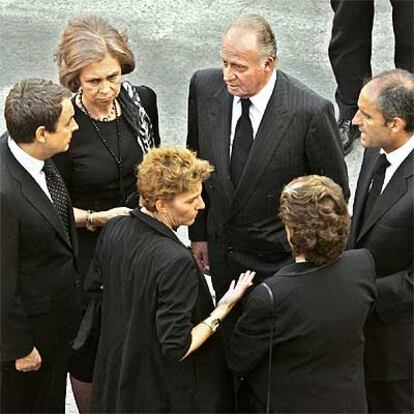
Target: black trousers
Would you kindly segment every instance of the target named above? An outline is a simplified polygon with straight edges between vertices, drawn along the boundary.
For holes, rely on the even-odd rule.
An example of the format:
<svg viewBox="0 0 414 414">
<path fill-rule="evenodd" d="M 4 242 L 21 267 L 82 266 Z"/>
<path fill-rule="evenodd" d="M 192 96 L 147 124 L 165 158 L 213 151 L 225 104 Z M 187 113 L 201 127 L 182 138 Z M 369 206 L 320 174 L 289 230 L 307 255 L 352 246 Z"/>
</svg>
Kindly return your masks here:
<svg viewBox="0 0 414 414">
<path fill-rule="evenodd" d="M 335 14 L 333 19 L 332 34 L 329 46 L 329 56 L 332 68 L 337 82 L 336 99 L 340 113 L 340 119 L 352 119 L 357 110 L 357 100 L 364 81 L 372 76 L 371 63 L 372 39 L 372 33 L 374 14 L 374 0 L 331 0 L 331 6 Z M 414 14 L 413 0 L 390 0 L 392 7 L 392 20 L 395 39 L 395 52 L 394 59 L 395 67 L 414 72 Z M 392 45 L 388 44 L 383 46 L 391 49 Z"/>
<path fill-rule="evenodd" d="M 65 413 L 66 383 L 66 376 L 68 369 L 67 358 L 50 364 L 45 363 L 38 371 L 28 372 L 19 372 L 11 366 L 6 368 L 2 368 L 0 372 L 0 389 L 1 393 L 0 410 L 1 413 L 29 412 L 36 413 Z"/>
<path fill-rule="evenodd" d="M 395 413 L 414 413 L 414 388 L 412 380 L 390 381 L 383 381 L 366 379 L 366 389 L 368 405 L 368 411 L 371 413 L 382 413 L 386 414 Z"/>
</svg>

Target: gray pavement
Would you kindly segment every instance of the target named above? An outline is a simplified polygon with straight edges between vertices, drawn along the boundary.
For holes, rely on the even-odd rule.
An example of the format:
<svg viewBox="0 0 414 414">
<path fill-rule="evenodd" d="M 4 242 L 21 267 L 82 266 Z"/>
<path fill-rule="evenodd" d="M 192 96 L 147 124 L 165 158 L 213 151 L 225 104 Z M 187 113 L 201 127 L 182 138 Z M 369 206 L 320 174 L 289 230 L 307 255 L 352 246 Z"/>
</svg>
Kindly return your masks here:
<svg viewBox="0 0 414 414">
<path fill-rule="evenodd" d="M 41 77 L 58 80 L 56 67 L 53 57 L 60 32 L 70 17 L 82 14 L 97 14 L 108 19 L 116 26 L 127 30 L 137 61 L 137 69 L 127 77 L 132 83 L 150 85 L 157 92 L 162 142 L 170 144 L 185 144 L 188 83 L 192 73 L 199 68 L 220 66 L 219 51 L 220 38 L 226 26 L 235 16 L 255 11 L 264 14 L 272 25 L 278 39 L 279 67 L 302 81 L 333 102 L 335 82 L 329 63 L 327 52 L 330 35 L 332 15 L 328 0 L 139 0 L 93 0 L 52 0 L 0 0 L 0 113 L 3 113 L 5 97 L 9 88 L 19 79 L 27 77 Z M 376 13 L 373 37 L 373 73 L 393 67 L 393 38 L 391 20 L 391 9 L 388 0 L 376 0 Z M 346 159 L 348 165 L 351 185 L 354 190 L 362 155 L 362 147 L 358 143 Z M 77 412 L 70 395 L 66 412 Z M 2 115 L 0 121 L 0 131 L 6 127 Z M 180 235 L 185 239 L 186 234 L 184 229 Z"/>
</svg>

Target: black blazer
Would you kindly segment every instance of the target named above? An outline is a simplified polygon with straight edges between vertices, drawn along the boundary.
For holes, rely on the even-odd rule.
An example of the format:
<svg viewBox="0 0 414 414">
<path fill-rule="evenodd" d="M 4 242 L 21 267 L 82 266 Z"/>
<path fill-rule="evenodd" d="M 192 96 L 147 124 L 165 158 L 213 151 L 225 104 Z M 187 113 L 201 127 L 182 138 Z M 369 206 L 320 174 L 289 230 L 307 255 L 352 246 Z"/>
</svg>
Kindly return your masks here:
<svg viewBox="0 0 414 414">
<path fill-rule="evenodd" d="M 278 70 L 276 84 L 256 136 L 243 174 L 237 189 L 230 179 L 230 128 L 233 97 L 228 92 L 220 69 L 209 69 L 196 72 L 192 77 L 189 94 L 189 108 L 187 145 L 202 158 L 207 160 L 216 168 L 204 186 L 205 192 L 206 210 L 199 215 L 189 234 L 192 241 L 208 240 L 209 248 L 218 240 L 224 240 L 232 254 L 249 254 L 260 256 L 262 261 L 282 262 L 291 256 L 283 224 L 277 214 L 280 195 L 284 185 L 295 177 L 311 174 L 325 175 L 332 178 L 342 186 L 345 196 L 349 198 L 348 178 L 334 115 L 333 105 L 295 79 Z"/>
<path fill-rule="evenodd" d="M 363 327 L 375 299 L 375 268 L 372 258 L 367 250 L 346 251 L 339 260 L 331 265 L 317 266 L 307 263 L 297 263 L 286 266 L 266 281 L 274 296 L 274 308 L 267 290 L 262 284 L 256 287 L 249 297 L 230 342 L 228 357 L 230 368 L 244 377 L 239 394 L 239 404 L 248 411 L 265 411 L 268 370 L 268 356 L 271 316 L 273 311 L 274 327 L 271 382 L 271 412 L 366 412 L 363 361 L 363 350 L 364 346 Z"/>
<path fill-rule="evenodd" d="M 78 280 L 75 255 L 77 244 L 73 219 L 71 215 L 70 242 L 67 237 L 57 211 L 49 199 L 31 176 L 18 162 L 9 150 L 6 132 L 0 139 L 1 177 L 0 181 L 1 219 L 0 249 L 1 253 L 1 359 L 3 366 L 11 365 L 17 359 L 29 354 L 34 346 L 38 349 L 44 362 L 59 357 L 62 350 L 74 337 L 78 328 L 80 313 L 80 305 L 79 301 L 80 287 Z"/>
<path fill-rule="evenodd" d="M 367 326 L 366 365 L 366 373 L 371 379 L 390 380 L 395 381 L 413 378 L 413 290 L 414 282 L 413 278 L 414 250 L 413 240 L 414 234 L 414 151 L 411 152 L 395 173 L 374 207 L 366 223 L 361 223 L 363 208 L 375 163 L 380 151 L 376 149 L 369 149 L 365 151 L 356 191 L 352 224 L 349 244 L 351 248 L 366 248 L 372 253 L 376 267 L 376 285 L 378 296 L 376 308 Z"/>
<path fill-rule="evenodd" d="M 113 218 L 102 230 L 87 278 L 86 288 L 91 295 L 91 306 L 102 297 L 101 332 L 94 373 L 93 412 L 193 412 L 210 413 L 231 411 L 233 402 L 231 376 L 226 366 L 224 354 L 224 345 L 218 332 L 186 359 L 181 361 L 191 344 L 191 329 L 210 314 L 214 307 L 204 276 L 200 272 L 190 251 L 179 240 L 173 231 L 157 220 L 135 209 L 130 216 Z"/>
</svg>

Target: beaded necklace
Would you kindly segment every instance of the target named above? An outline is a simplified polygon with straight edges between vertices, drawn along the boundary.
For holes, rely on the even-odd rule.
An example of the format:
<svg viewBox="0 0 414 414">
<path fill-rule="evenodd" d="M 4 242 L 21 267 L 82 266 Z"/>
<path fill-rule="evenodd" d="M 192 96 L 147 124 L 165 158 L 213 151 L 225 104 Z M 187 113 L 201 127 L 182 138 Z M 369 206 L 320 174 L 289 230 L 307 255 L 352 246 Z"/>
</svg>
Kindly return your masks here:
<svg viewBox="0 0 414 414">
<path fill-rule="evenodd" d="M 121 205 L 125 205 L 126 198 L 125 197 L 125 193 L 123 171 L 122 143 L 120 133 L 120 123 L 116 104 L 114 99 L 112 110 L 115 114 L 116 126 L 117 143 L 118 157 L 109 145 L 100 130 L 94 119 L 89 112 L 85 106 L 82 99 L 83 95 L 82 89 L 79 93 L 79 100 L 81 105 L 84 112 L 87 116 L 94 128 L 99 138 L 104 146 L 110 154 L 114 160 L 117 166 L 119 175 L 120 193 L 120 201 Z"/>
</svg>

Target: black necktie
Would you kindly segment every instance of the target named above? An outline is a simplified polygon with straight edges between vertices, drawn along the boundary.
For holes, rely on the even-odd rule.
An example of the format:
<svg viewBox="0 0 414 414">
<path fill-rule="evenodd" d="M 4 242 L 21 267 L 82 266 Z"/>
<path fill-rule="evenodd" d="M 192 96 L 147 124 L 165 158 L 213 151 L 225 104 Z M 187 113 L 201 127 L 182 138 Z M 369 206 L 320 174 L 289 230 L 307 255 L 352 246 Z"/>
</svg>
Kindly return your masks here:
<svg viewBox="0 0 414 414">
<path fill-rule="evenodd" d="M 251 102 L 249 99 L 241 99 L 242 113 L 238 121 L 236 126 L 232 149 L 231 164 L 231 175 L 233 183 L 237 187 L 249 154 L 249 152 L 253 142 L 253 130 L 249 115 L 249 109 Z"/>
<path fill-rule="evenodd" d="M 365 203 L 363 218 L 363 223 L 365 223 L 371 211 L 377 200 L 381 194 L 381 190 L 384 182 L 385 173 L 387 168 L 390 165 L 384 153 L 377 159 L 373 172 L 372 179 L 372 185 L 367 195 Z"/>
<path fill-rule="evenodd" d="M 63 181 L 51 160 L 46 160 L 43 169 L 45 173 L 46 183 L 54 205 L 58 212 L 65 229 L 67 237 L 70 241 L 69 233 L 70 235 L 69 224 L 69 202 L 67 193 L 66 188 Z"/>
</svg>

